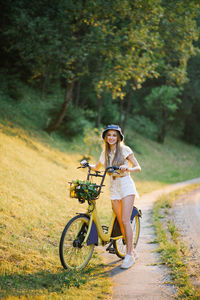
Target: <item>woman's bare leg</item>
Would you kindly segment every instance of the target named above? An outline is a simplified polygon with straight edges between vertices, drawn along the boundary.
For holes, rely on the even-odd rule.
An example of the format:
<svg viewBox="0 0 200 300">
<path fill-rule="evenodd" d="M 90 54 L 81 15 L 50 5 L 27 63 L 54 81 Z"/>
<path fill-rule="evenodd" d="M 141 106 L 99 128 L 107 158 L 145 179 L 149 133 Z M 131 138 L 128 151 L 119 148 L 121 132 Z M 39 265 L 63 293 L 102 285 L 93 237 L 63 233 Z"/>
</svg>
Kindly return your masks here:
<svg viewBox="0 0 200 300">
<path fill-rule="evenodd" d="M 120 226 L 121 232 L 125 240 L 126 240 L 126 237 L 124 227 L 122 221 L 122 201 L 120 200 L 112 200 L 112 207 L 115 214 L 117 218 L 118 222 Z"/>
<path fill-rule="evenodd" d="M 121 200 L 121 218 L 125 234 L 127 249 L 127 254 L 131 255 L 132 251 L 133 251 L 132 247 L 133 239 L 133 233 L 130 221 L 132 211 L 134 203 L 135 195 L 129 195 L 127 196 Z"/>
</svg>

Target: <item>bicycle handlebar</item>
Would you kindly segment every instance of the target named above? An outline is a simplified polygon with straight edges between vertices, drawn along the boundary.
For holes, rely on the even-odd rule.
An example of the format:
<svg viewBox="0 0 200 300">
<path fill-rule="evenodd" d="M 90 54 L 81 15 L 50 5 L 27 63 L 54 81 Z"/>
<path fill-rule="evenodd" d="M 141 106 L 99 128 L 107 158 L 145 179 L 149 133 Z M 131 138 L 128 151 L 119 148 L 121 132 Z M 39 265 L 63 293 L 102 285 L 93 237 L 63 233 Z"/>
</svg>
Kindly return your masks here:
<svg viewBox="0 0 200 300">
<path fill-rule="evenodd" d="M 108 172 L 110 173 L 114 173 L 115 171 L 121 169 L 117 166 L 113 166 L 106 168 L 106 172 L 110 171 Z M 117 171 L 116 173 L 118 173 Z"/>
<path fill-rule="evenodd" d="M 89 167 L 89 163 L 85 160 L 84 160 L 80 162 L 81 166 L 77 168 L 79 169 L 80 168 L 84 168 Z"/>
<path fill-rule="evenodd" d="M 109 173 L 113 173 L 117 170 L 119 170 L 119 167 L 117 166 L 109 166 L 111 167 L 107 167 L 105 171 L 105 175 L 109 170 Z M 86 160 L 84 160 L 80 162 L 81 164 L 80 168 L 79 166 L 78 169 L 81 168 L 85 168 L 87 167 L 91 169 L 90 165 L 89 164 Z M 100 171 L 95 171 L 96 173 L 100 173 Z"/>
<path fill-rule="evenodd" d="M 87 161 L 85 160 L 84 160 L 80 162 L 81 166 L 78 167 L 78 169 L 81 168 L 88 168 L 88 171 L 87 180 L 91 179 L 89 178 L 92 177 L 100 177 L 102 178 L 101 181 L 100 185 L 98 185 L 99 190 L 98 193 L 102 192 L 101 191 L 102 185 L 103 187 L 104 180 L 106 176 L 107 173 L 113 173 L 111 174 L 115 173 L 119 174 L 120 173 L 116 171 L 120 169 L 120 167 L 118 166 L 113 166 L 107 167 L 103 173 L 103 175 L 100 175 L 101 172 L 99 171 L 94 170 L 95 173 L 92 173 L 91 167 Z"/>
</svg>

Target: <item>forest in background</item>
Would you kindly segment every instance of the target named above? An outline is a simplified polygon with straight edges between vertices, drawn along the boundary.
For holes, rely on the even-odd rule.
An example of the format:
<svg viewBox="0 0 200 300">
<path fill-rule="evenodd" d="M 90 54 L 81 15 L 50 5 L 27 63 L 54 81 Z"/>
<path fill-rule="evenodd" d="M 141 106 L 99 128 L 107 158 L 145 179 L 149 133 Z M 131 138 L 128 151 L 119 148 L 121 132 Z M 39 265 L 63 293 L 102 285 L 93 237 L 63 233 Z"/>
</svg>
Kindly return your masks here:
<svg viewBox="0 0 200 300">
<path fill-rule="evenodd" d="M 62 136 L 68 139 L 84 133 L 85 128 L 100 128 L 110 123 L 117 123 L 127 132 L 133 129 L 153 140 L 163 143 L 168 133 L 196 145 L 200 146 L 200 50 L 199 35 L 200 13 L 199 0 L 171 0 L 167 1 L 157 0 L 142 1 L 120 0 L 93 0 L 31 1 L 21 0 L 15 1 L 7 0 L 0 3 L 0 51 L 1 57 L 0 80 L 0 112 L 2 118 L 13 118 L 19 108 L 31 119 L 38 113 L 38 126 L 49 133 L 55 131 Z"/>
</svg>

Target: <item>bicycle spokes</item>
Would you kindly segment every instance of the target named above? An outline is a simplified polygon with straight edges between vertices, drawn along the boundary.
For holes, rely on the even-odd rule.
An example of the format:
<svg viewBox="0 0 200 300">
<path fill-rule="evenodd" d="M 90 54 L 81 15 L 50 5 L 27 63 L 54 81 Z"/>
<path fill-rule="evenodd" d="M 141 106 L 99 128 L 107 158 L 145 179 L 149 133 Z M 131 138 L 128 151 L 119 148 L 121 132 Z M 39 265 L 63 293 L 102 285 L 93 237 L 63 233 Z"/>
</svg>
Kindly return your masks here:
<svg viewBox="0 0 200 300">
<path fill-rule="evenodd" d="M 133 238 L 132 242 L 133 248 L 135 248 L 137 244 L 139 238 L 140 226 L 140 222 L 139 217 L 137 214 L 133 219 L 131 223 L 131 225 L 133 233 Z M 117 256 L 123 259 L 126 254 L 126 244 L 124 239 L 122 238 L 121 238 L 114 241 L 114 246 Z"/>
<path fill-rule="evenodd" d="M 79 215 L 69 221 L 64 230 L 61 238 L 60 245 L 60 256 L 61 262 L 64 268 L 75 269 L 81 269 L 86 266 L 92 255 L 94 247 L 94 244 L 88 245 L 84 241 L 85 237 L 87 233 L 89 221 L 85 216 Z"/>
</svg>

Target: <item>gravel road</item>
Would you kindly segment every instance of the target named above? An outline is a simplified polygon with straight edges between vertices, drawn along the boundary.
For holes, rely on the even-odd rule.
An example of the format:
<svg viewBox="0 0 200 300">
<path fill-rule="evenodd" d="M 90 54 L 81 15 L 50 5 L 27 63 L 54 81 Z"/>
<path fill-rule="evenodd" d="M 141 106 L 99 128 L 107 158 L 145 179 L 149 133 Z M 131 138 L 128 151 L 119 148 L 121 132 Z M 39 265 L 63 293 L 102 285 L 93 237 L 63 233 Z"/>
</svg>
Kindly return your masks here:
<svg viewBox="0 0 200 300">
<path fill-rule="evenodd" d="M 158 197 L 190 184 L 200 182 L 200 178 L 171 185 L 157 191 L 144 195 L 134 204 L 143 211 L 143 216 L 141 222 L 141 230 L 139 243 L 137 247 L 137 251 L 139 258 L 133 267 L 127 270 L 120 269 L 121 261 L 115 255 L 104 253 L 105 260 L 110 267 L 110 273 L 113 283 L 113 300 L 136 299 L 141 300 L 172 299 L 175 292 L 175 287 L 167 283 L 169 279 L 166 267 L 158 264 L 159 260 L 158 255 L 155 251 L 158 245 L 151 243 L 155 238 L 154 230 L 152 225 L 151 212 L 154 203 Z M 199 206 L 198 207 L 198 213 L 200 213 Z"/>
<path fill-rule="evenodd" d="M 171 217 L 181 235 L 182 239 L 188 250 L 188 262 L 190 266 L 191 270 L 191 274 L 194 273 L 193 280 L 193 284 L 194 284 L 200 287 L 200 187 L 179 198 L 175 203 L 171 212 Z"/>
</svg>

